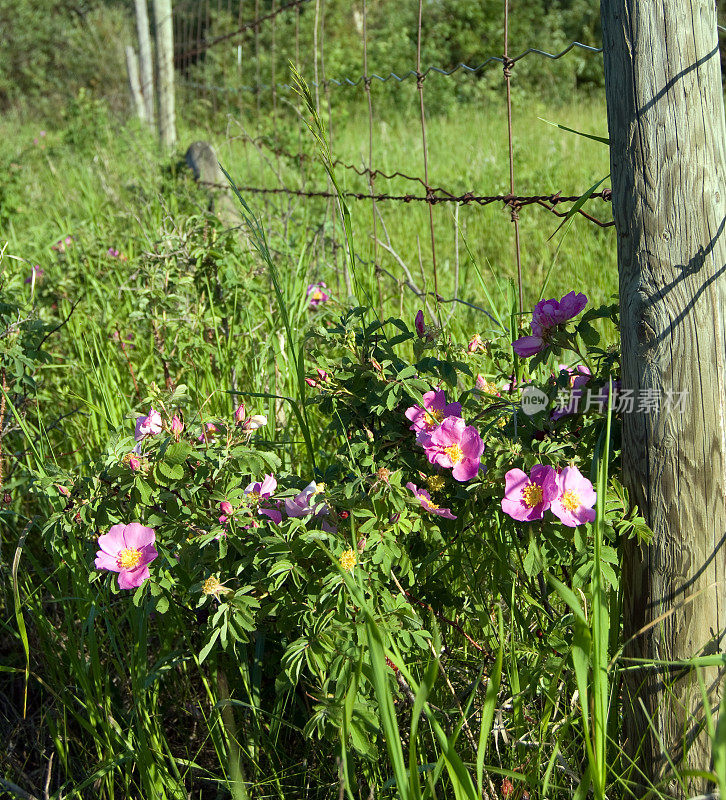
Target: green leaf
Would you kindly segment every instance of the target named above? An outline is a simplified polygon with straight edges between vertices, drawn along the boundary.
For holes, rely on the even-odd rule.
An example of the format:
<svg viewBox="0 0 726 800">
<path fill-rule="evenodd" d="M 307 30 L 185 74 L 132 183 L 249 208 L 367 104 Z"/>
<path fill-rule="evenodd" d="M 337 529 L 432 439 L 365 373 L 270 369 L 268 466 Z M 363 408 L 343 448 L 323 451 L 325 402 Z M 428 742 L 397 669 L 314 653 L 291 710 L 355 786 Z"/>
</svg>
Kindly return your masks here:
<svg viewBox="0 0 726 800">
<path fill-rule="evenodd" d="M 182 465 L 187 458 L 193 451 L 192 445 L 184 441 L 179 441 L 169 445 L 163 455 L 163 461 L 170 465 Z"/>
</svg>

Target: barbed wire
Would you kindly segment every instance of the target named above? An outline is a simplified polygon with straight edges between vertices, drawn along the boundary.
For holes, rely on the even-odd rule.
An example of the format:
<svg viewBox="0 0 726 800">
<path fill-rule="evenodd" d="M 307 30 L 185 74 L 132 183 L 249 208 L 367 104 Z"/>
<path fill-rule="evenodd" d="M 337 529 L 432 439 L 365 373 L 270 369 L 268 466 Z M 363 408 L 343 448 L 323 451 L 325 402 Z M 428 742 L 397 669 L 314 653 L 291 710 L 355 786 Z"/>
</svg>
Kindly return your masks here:
<svg viewBox="0 0 726 800">
<path fill-rule="evenodd" d="M 555 54 L 536 48 L 529 48 L 513 58 L 501 56 L 490 56 L 478 65 L 474 66 L 461 62 L 449 69 L 431 65 L 421 72 L 412 69 L 400 75 L 393 71 L 382 75 L 373 73 L 352 78 L 329 79 L 317 82 L 313 80 L 309 83 L 313 88 L 344 87 L 356 87 L 362 85 L 369 85 L 374 80 L 384 84 L 390 81 L 402 83 L 414 77 L 418 81 L 425 80 L 431 73 L 448 77 L 460 71 L 469 74 L 476 74 L 492 63 L 510 67 L 529 55 L 537 55 L 552 60 L 558 60 L 577 48 L 587 52 L 597 54 L 602 53 L 602 47 L 598 48 L 574 41 L 561 51 Z M 235 87 L 201 83 L 192 81 L 179 81 L 184 85 L 193 88 L 225 93 L 256 92 L 273 89 L 273 84 L 243 85 Z M 294 90 L 293 86 L 287 83 L 275 83 L 274 89 Z M 187 52 L 177 56 L 182 59 L 188 56 Z M 310 2 L 310 0 L 301 0 L 301 2 Z"/>
<path fill-rule="evenodd" d="M 473 204 L 483 206 L 501 202 L 507 207 L 517 210 L 529 205 L 538 205 L 560 217 L 566 216 L 568 212 L 558 212 L 555 207 L 561 203 L 573 203 L 581 200 L 581 196 L 562 196 L 560 192 L 543 195 L 523 195 L 503 194 L 484 196 L 468 192 L 457 196 L 447 192 L 442 196 L 431 190 L 425 195 L 415 195 L 411 194 L 397 195 L 382 193 L 373 194 L 364 192 L 343 191 L 342 195 L 348 199 L 382 202 L 389 201 L 408 203 L 415 202 L 422 202 L 432 205 L 443 203 L 457 203 L 463 205 Z M 289 187 L 271 187 L 237 186 L 238 191 L 254 194 L 283 195 L 312 198 L 334 199 L 338 197 L 335 191 L 294 189 Z M 605 189 L 589 196 L 588 200 L 599 199 L 609 203 L 612 198 L 611 189 Z M 603 221 L 578 209 L 579 214 L 601 227 L 611 227 L 614 221 Z M 227 184 L 199 180 L 199 184 L 210 188 L 229 189 Z"/>
</svg>

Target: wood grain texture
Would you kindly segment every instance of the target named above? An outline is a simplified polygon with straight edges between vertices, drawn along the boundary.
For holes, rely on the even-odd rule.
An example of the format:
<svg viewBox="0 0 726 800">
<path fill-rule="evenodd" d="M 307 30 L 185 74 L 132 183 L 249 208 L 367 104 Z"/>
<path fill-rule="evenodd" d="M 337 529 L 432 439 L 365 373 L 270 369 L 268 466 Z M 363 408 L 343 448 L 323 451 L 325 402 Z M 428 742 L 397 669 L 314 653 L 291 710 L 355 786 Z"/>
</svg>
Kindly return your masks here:
<svg viewBox="0 0 726 800">
<path fill-rule="evenodd" d="M 650 624 L 627 648 L 626 656 L 673 660 L 722 650 L 726 615 L 726 501 L 726 312 L 726 202 L 723 99 L 714 0 L 601 0 L 615 224 L 617 229 L 624 388 L 657 391 L 662 407 L 643 413 L 624 414 L 623 461 L 625 483 L 655 533 L 651 546 L 626 545 L 624 563 L 624 623 L 626 639 Z M 702 699 L 694 670 L 646 670 L 629 673 L 625 683 L 624 738 L 627 752 L 637 765 L 630 777 L 637 782 L 665 780 L 676 797 L 682 793 L 669 776 L 668 755 L 679 768 L 711 769 L 711 745 L 703 730 Z M 708 687 L 710 707 L 717 711 L 720 674 L 715 668 L 702 673 Z M 667 392 L 689 392 L 681 412 L 663 407 Z M 708 788 L 703 780 L 688 781 L 689 793 L 696 794 Z M 656 730 L 649 728 L 644 707 Z"/>
<path fill-rule="evenodd" d="M 173 24 L 171 0 L 153 0 L 153 7 L 156 43 L 159 132 L 162 147 L 170 149 L 176 145 L 175 107 L 175 87 L 173 57 Z"/>
<path fill-rule="evenodd" d="M 146 120 L 151 126 L 154 122 L 154 91 L 153 70 L 148 15 L 147 0 L 134 0 L 139 48 L 140 86 L 144 104 Z"/>
<path fill-rule="evenodd" d="M 130 92 L 134 109 L 137 115 L 142 121 L 146 121 L 146 114 L 139 79 L 138 60 L 135 52 L 131 44 L 125 47 L 127 70 Z"/>
</svg>

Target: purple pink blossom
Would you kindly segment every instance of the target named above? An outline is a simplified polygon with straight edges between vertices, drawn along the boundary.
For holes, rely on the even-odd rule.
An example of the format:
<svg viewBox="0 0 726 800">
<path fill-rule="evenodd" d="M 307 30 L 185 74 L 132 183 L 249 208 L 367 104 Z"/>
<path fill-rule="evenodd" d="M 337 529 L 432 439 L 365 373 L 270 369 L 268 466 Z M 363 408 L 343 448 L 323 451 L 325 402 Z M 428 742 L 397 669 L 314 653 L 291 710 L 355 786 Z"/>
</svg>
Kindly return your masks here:
<svg viewBox="0 0 726 800">
<path fill-rule="evenodd" d="M 444 390 L 431 390 L 423 395 L 423 406 L 414 405 L 408 408 L 405 413 L 406 418 L 413 423 L 409 428 L 417 433 L 417 441 L 425 446 L 428 436 L 449 417 L 461 417 L 461 403 L 447 403 Z"/>
<path fill-rule="evenodd" d="M 474 353 L 486 350 L 485 345 L 483 340 L 479 334 L 474 334 L 468 342 L 467 349 L 469 353 Z"/>
<path fill-rule="evenodd" d="M 306 294 L 311 308 L 316 308 L 330 299 L 330 296 L 324 291 L 327 287 L 325 282 L 320 282 L 308 285 Z"/>
<path fill-rule="evenodd" d="M 40 267 L 41 266 L 37 264 L 32 267 L 31 275 L 25 279 L 24 283 L 27 284 L 33 283 L 44 275 L 44 270 Z"/>
<path fill-rule="evenodd" d="M 118 584 L 120 589 L 133 589 L 142 585 L 149 576 L 149 565 L 159 554 L 154 546 L 155 538 L 155 531 L 138 523 L 125 524 L 121 523 L 112 527 L 107 534 L 99 536 L 98 541 L 99 549 L 95 561 L 95 569 L 112 571 L 118 573 Z"/>
<path fill-rule="evenodd" d="M 483 442 L 477 430 L 472 426 L 467 426 L 464 420 L 457 416 L 448 416 L 428 437 L 428 441 L 423 445 L 429 462 L 437 464 L 442 467 L 452 469 L 452 475 L 458 482 L 465 482 L 475 477 L 480 469 L 480 459 L 485 447 Z"/>
<path fill-rule="evenodd" d="M 417 488 L 412 482 L 408 482 L 405 487 L 411 490 L 420 503 L 423 508 L 433 514 L 448 519 L 456 519 L 456 516 L 451 513 L 450 509 L 441 507 L 433 502 L 430 495 L 426 490 Z"/>
<path fill-rule="evenodd" d="M 138 443 L 147 436 L 154 435 L 161 433 L 163 425 L 161 415 L 151 407 L 148 416 L 137 417 L 135 429 L 135 439 Z"/>
<path fill-rule="evenodd" d="M 548 343 L 551 330 L 565 323 L 579 314 L 587 303 L 587 297 L 583 294 L 573 292 L 566 295 L 559 301 L 552 299 L 539 301 L 534 308 L 531 325 L 532 335 L 523 337 L 514 342 L 512 346 L 516 354 L 524 358 L 532 356 L 544 349 Z"/>
<path fill-rule="evenodd" d="M 74 236 L 68 235 L 67 236 L 58 240 L 51 248 L 53 250 L 57 252 L 61 253 L 65 252 L 66 248 L 72 245 L 74 240 Z"/>
<path fill-rule="evenodd" d="M 551 510 L 565 526 L 575 527 L 581 524 L 594 521 L 597 514 L 592 507 L 596 501 L 596 494 L 590 481 L 583 477 L 576 466 L 570 466 L 563 469 L 556 477 L 557 496 L 551 501 Z"/>
<path fill-rule="evenodd" d="M 501 502 L 502 510 L 512 518 L 519 521 L 530 521 L 542 519 L 545 511 L 549 509 L 558 492 L 556 480 L 556 472 L 552 467 L 540 464 L 536 464 L 532 469 L 528 477 L 521 469 L 512 469 L 505 474 L 505 495 Z"/>
<path fill-rule="evenodd" d="M 258 514 L 266 516 L 279 525 L 282 520 L 282 515 L 278 508 L 273 508 L 263 504 L 264 501 L 269 501 L 277 488 L 277 482 L 272 474 L 266 474 L 262 482 L 251 482 L 244 490 L 249 500 L 257 506 Z"/>
</svg>

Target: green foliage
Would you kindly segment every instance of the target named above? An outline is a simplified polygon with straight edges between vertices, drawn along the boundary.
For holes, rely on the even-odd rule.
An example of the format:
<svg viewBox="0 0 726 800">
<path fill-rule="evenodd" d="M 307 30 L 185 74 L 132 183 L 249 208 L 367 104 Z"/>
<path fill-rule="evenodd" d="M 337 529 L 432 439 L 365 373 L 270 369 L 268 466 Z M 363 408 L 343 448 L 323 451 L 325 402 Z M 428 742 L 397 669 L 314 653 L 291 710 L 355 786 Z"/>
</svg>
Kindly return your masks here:
<svg viewBox="0 0 726 800">
<path fill-rule="evenodd" d="M 79 3 L 60 0 L 0 0 L 0 28 L 8 33 L 0 42 L 0 110 L 4 111 L 13 106 L 21 106 L 35 116 L 39 111 L 56 115 L 80 89 L 85 87 L 112 102 L 116 110 L 127 108 L 123 40 L 131 34 L 130 20 L 126 12 L 118 5 L 92 1 Z"/>
</svg>

